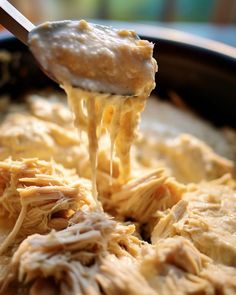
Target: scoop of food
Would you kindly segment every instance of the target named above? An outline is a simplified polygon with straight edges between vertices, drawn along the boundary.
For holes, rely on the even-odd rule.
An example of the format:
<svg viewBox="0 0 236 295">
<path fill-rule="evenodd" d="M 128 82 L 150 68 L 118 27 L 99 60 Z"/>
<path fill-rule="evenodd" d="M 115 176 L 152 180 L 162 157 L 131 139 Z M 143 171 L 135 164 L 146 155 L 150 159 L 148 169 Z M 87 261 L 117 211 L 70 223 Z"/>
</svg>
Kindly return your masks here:
<svg viewBox="0 0 236 295">
<path fill-rule="evenodd" d="M 28 43 L 35 57 L 45 72 L 55 80 L 61 84 L 67 84 L 90 91 L 116 94 L 124 96 L 139 96 L 144 94 L 148 96 L 155 85 L 155 73 L 157 69 L 156 61 L 152 58 L 153 48 L 153 44 L 145 40 L 141 40 L 134 31 L 126 30 L 119 30 L 106 26 L 88 23 L 83 20 L 78 21 L 67 21 L 47 22 L 34 28 L 29 34 Z"/>
<path fill-rule="evenodd" d="M 6 0 L 0 0 L 0 23 L 25 44 L 30 46 L 32 52 L 44 71 L 52 78 L 61 84 L 68 84 L 78 88 L 95 92 L 109 93 L 127 96 L 140 96 L 141 93 L 146 98 L 155 86 L 155 82 L 154 75 L 157 70 L 157 66 L 155 61 L 152 57 L 152 53 L 153 45 L 147 41 L 141 40 L 133 31 L 125 30 L 116 30 L 110 27 L 92 24 L 88 24 L 85 20 L 77 21 L 69 21 L 47 22 L 36 27 L 12 5 Z"/>
</svg>

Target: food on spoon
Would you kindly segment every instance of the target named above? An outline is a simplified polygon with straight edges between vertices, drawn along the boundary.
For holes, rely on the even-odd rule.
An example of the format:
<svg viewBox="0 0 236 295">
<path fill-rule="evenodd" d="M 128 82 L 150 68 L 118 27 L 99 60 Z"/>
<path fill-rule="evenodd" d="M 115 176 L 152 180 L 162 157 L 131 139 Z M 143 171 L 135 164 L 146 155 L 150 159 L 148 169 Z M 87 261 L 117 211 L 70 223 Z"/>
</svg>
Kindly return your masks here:
<svg viewBox="0 0 236 295">
<path fill-rule="evenodd" d="M 152 57 L 153 48 L 153 44 L 145 40 L 141 40 L 134 31 L 126 30 L 118 30 L 111 27 L 89 23 L 83 20 L 79 21 L 67 21 L 47 22 L 38 26 L 30 32 L 28 42 L 31 50 L 35 57 L 46 72 L 50 72 L 59 83 L 69 85 L 93 92 L 98 92 L 114 94 L 125 96 L 139 96 L 144 94 L 148 96 L 155 85 L 155 73 L 157 69 L 156 62 Z"/>
</svg>

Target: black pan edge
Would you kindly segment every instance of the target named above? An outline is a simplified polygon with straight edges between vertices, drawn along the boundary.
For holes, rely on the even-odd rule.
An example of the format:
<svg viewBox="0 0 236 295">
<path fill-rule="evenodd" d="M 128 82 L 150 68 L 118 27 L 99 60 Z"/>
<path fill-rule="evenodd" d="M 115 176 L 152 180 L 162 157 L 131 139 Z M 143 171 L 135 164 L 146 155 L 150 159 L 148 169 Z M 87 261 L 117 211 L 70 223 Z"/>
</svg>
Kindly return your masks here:
<svg viewBox="0 0 236 295">
<path fill-rule="evenodd" d="M 201 115 L 207 118 L 217 125 L 229 125 L 236 128 L 236 118 L 235 114 L 236 104 L 236 50 L 232 47 L 220 43 L 197 37 L 177 31 L 158 27 L 128 23 L 102 21 L 93 21 L 112 25 L 118 28 L 122 28 L 127 27 L 135 30 L 141 37 L 154 43 L 154 56 L 157 60 L 159 69 L 156 78 L 157 87 L 153 92 L 163 97 L 170 97 L 170 93 L 175 93 L 181 97 L 185 102 L 188 105 Z M 14 98 L 19 96 L 27 89 L 38 89 L 48 86 L 58 87 L 51 81 L 39 70 L 26 46 L 22 44 L 8 33 L 5 32 L 0 34 L 0 48 L 12 52 L 12 60 L 7 64 L 0 61 L 0 77 L 3 77 L 3 72 L 8 66 L 8 80 L 4 81 L 0 80 L 0 94 L 6 93 L 10 94 Z"/>
</svg>

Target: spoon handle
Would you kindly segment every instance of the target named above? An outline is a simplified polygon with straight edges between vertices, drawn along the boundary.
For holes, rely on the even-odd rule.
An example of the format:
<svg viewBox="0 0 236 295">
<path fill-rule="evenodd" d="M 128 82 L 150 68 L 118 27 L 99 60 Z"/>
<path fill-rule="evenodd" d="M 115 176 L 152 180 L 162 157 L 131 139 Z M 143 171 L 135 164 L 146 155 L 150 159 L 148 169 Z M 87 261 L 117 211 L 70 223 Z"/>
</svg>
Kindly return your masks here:
<svg viewBox="0 0 236 295">
<path fill-rule="evenodd" d="M 28 38 L 28 34 L 34 27 L 34 25 L 24 16 L 12 5 L 6 0 L 0 0 L 0 23 L 8 30 L 12 33 L 21 41 L 25 44 L 27 45 Z"/>
</svg>

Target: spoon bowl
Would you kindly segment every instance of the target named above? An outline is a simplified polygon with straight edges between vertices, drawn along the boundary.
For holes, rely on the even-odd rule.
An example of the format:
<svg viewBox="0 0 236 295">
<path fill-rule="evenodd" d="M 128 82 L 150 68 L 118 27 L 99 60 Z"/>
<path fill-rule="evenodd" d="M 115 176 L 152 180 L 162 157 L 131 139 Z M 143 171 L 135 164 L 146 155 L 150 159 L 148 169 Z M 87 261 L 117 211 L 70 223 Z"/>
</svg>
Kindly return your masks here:
<svg viewBox="0 0 236 295">
<path fill-rule="evenodd" d="M 29 46 L 35 58 L 46 75 L 63 85 L 70 85 L 74 87 L 93 92 L 113 94 L 123 96 L 140 96 L 147 97 L 155 86 L 155 73 L 157 69 L 156 61 L 152 58 L 153 44 L 147 41 L 141 40 L 134 31 L 124 30 L 117 30 L 107 26 L 90 24 L 83 20 L 79 21 L 71 21 L 47 22 L 36 27 L 13 6 L 6 0 L 0 0 L 0 22 L 4 26 L 25 44 Z"/>
<path fill-rule="evenodd" d="M 36 59 L 46 73 L 60 84 L 68 84 L 74 87 L 94 92 L 115 94 L 125 96 L 138 96 L 144 93 L 149 93 L 153 87 L 154 81 L 154 75 L 156 71 L 156 63 L 152 57 L 152 50 L 153 46 L 150 42 L 141 40 L 133 31 L 125 30 L 117 30 L 107 26 L 92 24 L 83 20 L 79 21 L 68 21 L 47 22 L 33 29 L 29 34 L 28 43 L 30 48 Z"/>
</svg>

